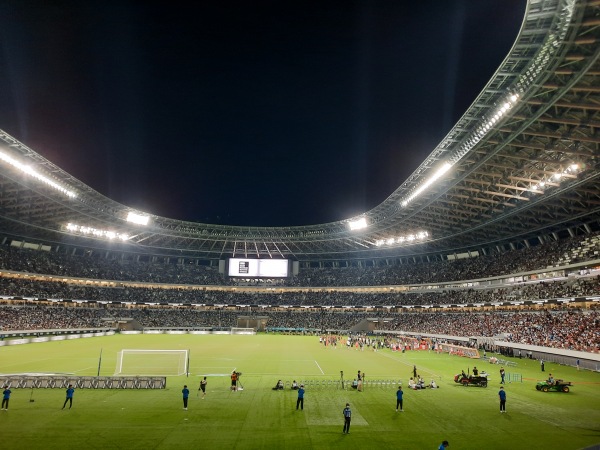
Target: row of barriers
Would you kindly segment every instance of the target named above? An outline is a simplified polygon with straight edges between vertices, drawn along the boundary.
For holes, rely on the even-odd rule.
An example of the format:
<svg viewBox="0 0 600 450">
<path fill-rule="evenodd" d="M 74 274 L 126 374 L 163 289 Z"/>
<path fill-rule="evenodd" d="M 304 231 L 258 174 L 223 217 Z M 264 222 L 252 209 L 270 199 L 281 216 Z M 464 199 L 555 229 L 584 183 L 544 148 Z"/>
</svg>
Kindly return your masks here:
<svg viewBox="0 0 600 450">
<path fill-rule="evenodd" d="M 340 379 L 339 380 L 329 379 L 310 379 L 298 381 L 298 385 L 303 384 L 305 388 L 316 389 L 339 389 L 348 390 L 353 389 L 353 381 Z M 374 388 L 383 389 L 392 388 L 396 389 L 403 384 L 401 380 L 389 379 L 372 379 L 366 378 L 360 382 L 361 384 L 360 388 L 364 389 L 369 388 Z M 291 384 L 289 380 L 284 383 L 286 389 L 291 389 Z M 354 388 L 358 389 L 359 385 Z"/>
<path fill-rule="evenodd" d="M 164 389 L 166 386 L 166 377 L 160 377 L 156 376 L 148 377 L 130 377 L 103 376 L 99 377 L 87 376 L 49 375 L 0 375 L 0 386 L 8 386 L 13 389 L 24 388 L 55 389 L 53 388 L 65 389 L 70 385 L 80 389 Z"/>
</svg>

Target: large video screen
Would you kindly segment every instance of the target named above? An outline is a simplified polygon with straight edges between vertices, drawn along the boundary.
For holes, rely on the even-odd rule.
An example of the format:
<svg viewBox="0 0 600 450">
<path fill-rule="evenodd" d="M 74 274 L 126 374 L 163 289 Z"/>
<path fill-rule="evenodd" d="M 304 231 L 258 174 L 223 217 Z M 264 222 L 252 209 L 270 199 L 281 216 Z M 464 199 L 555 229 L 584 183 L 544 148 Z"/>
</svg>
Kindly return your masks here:
<svg viewBox="0 0 600 450">
<path fill-rule="evenodd" d="M 288 259 L 252 259 L 230 258 L 228 266 L 228 275 L 234 277 L 265 277 L 269 278 L 280 277 L 287 277 L 289 264 Z"/>
</svg>

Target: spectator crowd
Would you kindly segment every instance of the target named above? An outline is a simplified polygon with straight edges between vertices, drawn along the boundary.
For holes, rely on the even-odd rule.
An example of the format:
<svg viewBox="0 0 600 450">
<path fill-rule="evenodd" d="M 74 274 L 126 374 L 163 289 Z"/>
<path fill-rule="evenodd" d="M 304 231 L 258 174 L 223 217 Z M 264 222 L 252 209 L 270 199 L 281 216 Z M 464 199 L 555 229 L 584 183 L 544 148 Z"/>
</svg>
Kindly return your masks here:
<svg viewBox="0 0 600 450">
<path fill-rule="evenodd" d="M 599 312 L 588 301 L 586 309 L 556 306 L 553 310 L 526 310 L 522 308 L 454 311 L 451 306 L 515 304 L 519 302 L 600 296 L 600 277 L 589 273 L 541 282 L 502 284 L 482 283 L 476 286 L 457 283 L 452 287 L 436 288 L 431 283 L 445 283 L 519 273 L 554 266 L 557 260 L 574 261 L 569 255 L 577 254 L 578 261 L 587 258 L 591 261 L 598 256 L 598 238 L 593 234 L 592 238 L 576 237 L 544 245 L 501 253 L 454 260 L 406 263 L 393 266 L 302 269 L 298 276 L 281 281 L 292 289 L 233 289 L 226 286 L 234 282 L 223 277 L 216 268 L 181 260 L 156 262 L 113 259 L 91 255 L 69 255 L 60 253 L 0 246 L 0 269 L 18 273 L 0 275 L 0 293 L 5 299 L 0 305 L 0 327 L 4 330 L 30 330 L 102 327 L 120 317 L 133 318 L 143 327 L 214 328 L 236 326 L 239 315 L 259 315 L 268 318 L 268 328 L 279 329 L 347 331 L 365 319 L 377 319 L 379 331 L 399 331 L 440 334 L 462 337 L 477 336 L 498 338 L 510 342 L 597 352 L 600 344 Z M 412 285 L 409 289 L 380 292 L 375 289 L 356 289 L 357 286 L 403 286 Z M 408 306 L 450 306 L 449 310 L 400 309 Z M 342 286 L 346 289 L 309 289 L 316 286 L 325 287 Z M 33 299 L 61 299 L 52 303 Z M 79 280 L 67 280 L 63 277 L 75 277 Z"/>
</svg>

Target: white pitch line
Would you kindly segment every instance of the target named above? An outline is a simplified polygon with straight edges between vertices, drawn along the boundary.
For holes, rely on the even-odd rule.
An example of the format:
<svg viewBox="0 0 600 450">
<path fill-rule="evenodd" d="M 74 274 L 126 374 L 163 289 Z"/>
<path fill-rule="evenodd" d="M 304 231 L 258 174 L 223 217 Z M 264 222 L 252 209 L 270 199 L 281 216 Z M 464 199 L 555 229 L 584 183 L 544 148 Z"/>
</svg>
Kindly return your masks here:
<svg viewBox="0 0 600 450">
<path fill-rule="evenodd" d="M 324 375 L 324 373 L 322 369 L 316 360 L 314 360 L 315 363 L 323 375 Z"/>
<path fill-rule="evenodd" d="M 96 368 L 96 366 L 90 366 L 92 367 L 88 367 L 84 369 L 77 370 L 73 373 L 77 373 L 87 371 L 91 369 Z"/>
</svg>

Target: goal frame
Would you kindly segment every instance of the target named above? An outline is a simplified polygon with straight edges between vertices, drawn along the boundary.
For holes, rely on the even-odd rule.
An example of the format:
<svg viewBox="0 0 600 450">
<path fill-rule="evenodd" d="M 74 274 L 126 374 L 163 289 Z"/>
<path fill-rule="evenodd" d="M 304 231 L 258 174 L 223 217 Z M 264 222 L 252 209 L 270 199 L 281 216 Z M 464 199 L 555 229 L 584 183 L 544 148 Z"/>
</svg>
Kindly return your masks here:
<svg viewBox="0 0 600 450">
<path fill-rule="evenodd" d="M 189 375 L 189 350 L 185 349 L 122 349 L 117 354 L 117 363 L 115 375 L 124 376 L 140 375 L 147 376 L 174 376 Z M 149 356 L 156 355 L 163 355 L 167 354 L 180 355 L 178 361 L 177 373 L 151 373 L 123 374 L 123 363 L 124 357 L 128 354 L 134 354 L 141 355 L 145 354 Z"/>
</svg>

